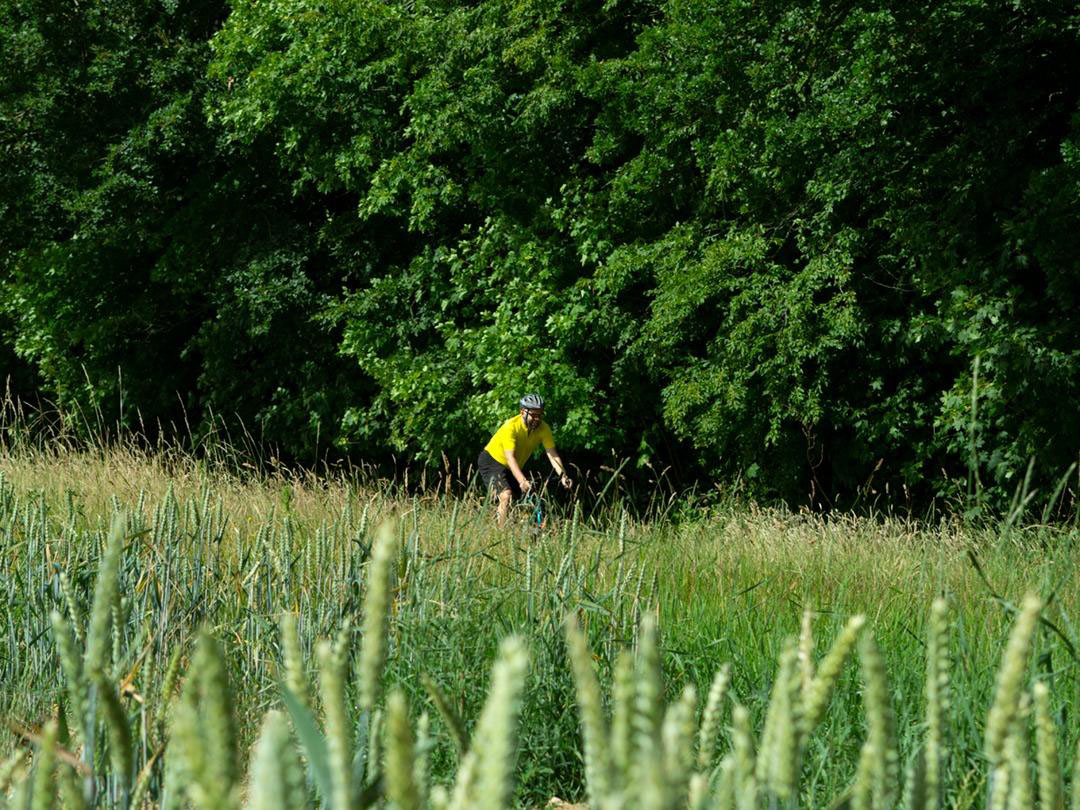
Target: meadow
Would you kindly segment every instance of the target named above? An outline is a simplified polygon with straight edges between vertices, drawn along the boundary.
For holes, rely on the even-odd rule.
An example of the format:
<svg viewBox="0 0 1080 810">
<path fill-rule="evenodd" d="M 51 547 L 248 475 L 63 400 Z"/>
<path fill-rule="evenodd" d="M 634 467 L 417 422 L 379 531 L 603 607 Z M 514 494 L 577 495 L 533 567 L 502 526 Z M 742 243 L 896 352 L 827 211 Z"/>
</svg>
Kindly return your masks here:
<svg viewBox="0 0 1080 810">
<path fill-rule="evenodd" d="M 9 446 L 0 457 L 0 719 L 0 802 L 13 807 L 365 807 L 538 807 L 554 796 L 602 807 L 1066 807 L 1080 758 L 1077 530 L 1022 522 L 971 526 L 950 515 L 931 523 L 898 517 L 822 516 L 732 502 L 633 512 L 611 498 L 590 509 L 565 502 L 544 532 L 534 531 L 524 513 L 499 531 L 483 498 L 440 481 L 411 491 L 357 475 L 248 471 L 223 459 L 118 446 L 79 450 L 62 445 Z"/>
</svg>

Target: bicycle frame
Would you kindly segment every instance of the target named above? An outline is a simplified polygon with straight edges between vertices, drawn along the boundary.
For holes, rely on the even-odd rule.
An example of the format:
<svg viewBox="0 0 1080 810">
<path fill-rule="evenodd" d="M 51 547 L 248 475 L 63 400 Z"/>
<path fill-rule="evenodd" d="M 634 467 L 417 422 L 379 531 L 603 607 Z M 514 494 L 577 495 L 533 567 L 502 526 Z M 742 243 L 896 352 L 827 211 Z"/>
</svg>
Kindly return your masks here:
<svg viewBox="0 0 1080 810">
<path fill-rule="evenodd" d="M 546 527 L 548 518 L 547 508 L 543 498 L 536 491 L 531 491 L 522 497 L 522 503 L 530 508 L 532 512 L 531 524 L 535 529 L 540 530 Z"/>
</svg>

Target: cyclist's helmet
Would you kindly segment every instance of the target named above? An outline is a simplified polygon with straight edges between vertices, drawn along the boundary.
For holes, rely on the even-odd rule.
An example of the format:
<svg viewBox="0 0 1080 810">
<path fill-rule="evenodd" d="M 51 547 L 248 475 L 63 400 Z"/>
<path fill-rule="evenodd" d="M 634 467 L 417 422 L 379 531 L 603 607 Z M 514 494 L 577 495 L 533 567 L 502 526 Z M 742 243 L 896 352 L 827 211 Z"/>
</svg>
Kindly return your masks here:
<svg viewBox="0 0 1080 810">
<path fill-rule="evenodd" d="M 539 394 L 531 393 L 522 397 L 519 402 L 521 408 L 532 410 L 540 410 L 544 409 L 544 400 Z"/>
</svg>

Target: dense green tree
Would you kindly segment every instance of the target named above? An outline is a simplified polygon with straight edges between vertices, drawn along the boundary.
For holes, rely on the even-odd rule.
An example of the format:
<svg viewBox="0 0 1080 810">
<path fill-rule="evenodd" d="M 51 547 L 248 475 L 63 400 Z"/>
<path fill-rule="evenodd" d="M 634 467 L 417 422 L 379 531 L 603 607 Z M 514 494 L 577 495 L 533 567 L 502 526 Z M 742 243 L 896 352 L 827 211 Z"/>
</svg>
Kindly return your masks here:
<svg viewBox="0 0 1080 810">
<path fill-rule="evenodd" d="M 221 2 L 127 0 L 54 9 L 52 4 L 4 4 L 5 56 L 19 66 L 9 74 L 17 88 L 4 96 L 5 145 L 13 159 L 5 162 L 3 185 L 26 190 L 13 196 L 0 236 L 5 258 L 5 310 L 16 325 L 15 348 L 36 366 L 59 403 L 152 431 L 159 420 L 197 431 L 216 417 L 296 455 L 310 454 L 319 435 L 332 437 L 354 383 L 334 352 L 337 340 L 314 318 L 333 283 L 311 267 L 321 248 L 311 238 L 324 218 L 325 204 L 296 199 L 269 153 L 220 140 L 207 120 L 209 39 L 227 13 Z"/>
<path fill-rule="evenodd" d="M 728 474 L 767 467 L 771 483 L 792 495 L 798 486 L 829 486 L 852 492 L 882 458 L 893 481 L 915 486 L 965 462 L 973 359 L 982 357 L 986 427 L 995 426 L 993 441 L 981 433 L 982 461 L 1001 483 L 1036 451 L 1050 468 L 1064 469 L 1079 442 L 1069 427 L 1061 434 L 1046 411 L 1032 420 L 1014 396 L 1051 407 L 1076 391 L 1075 366 L 1053 346 L 1074 318 L 1066 302 L 1039 300 L 1038 285 L 1017 286 L 1014 258 L 1011 220 L 1031 204 L 1024 199 L 1046 166 L 1058 163 L 1078 96 L 1068 77 L 1075 68 L 1073 12 L 1052 5 L 1009 11 L 981 4 L 938 4 L 934 9 L 726 4 L 669 3 L 664 19 L 642 36 L 639 49 L 599 85 L 604 96 L 618 100 L 599 132 L 594 152 L 612 157 L 614 173 L 592 182 L 594 229 L 617 247 L 601 273 L 609 295 L 652 298 L 633 349 L 663 389 L 666 422 L 695 444 L 700 458 Z M 1015 295 L 1053 316 L 1030 321 L 1006 301 Z M 1047 454 L 1048 435 L 1034 437 L 1041 423 L 1065 440 Z M 639 237 L 643 224 L 663 227 L 676 220 L 661 237 Z M 973 291 L 996 302 L 990 311 L 965 298 Z"/>
<path fill-rule="evenodd" d="M 4 309 L 16 347 L 64 402 L 96 405 L 119 397 L 151 418 L 178 418 L 178 394 L 199 422 L 217 414 L 302 459 L 326 443 L 371 459 L 395 453 L 424 465 L 469 455 L 524 389 L 545 391 L 563 444 L 583 458 L 617 454 L 644 470 L 673 465 L 684 481 L 741 479 L 757 492 L 828 505 L 868 494 L 867 482 L 918 498 L 954 493 L 974 473 L 990 493 L 1006 498 L 1031 456 L 1048 478 L 1067 467 L 1080 448 L 1080 423 L 1059 416 L 1080 389 L 1076 224 L 1080 207 L 1077 10 L 1069 4 L 949 0 L 926 7 L 867 1 L 850 4 L 684 0 L 621 2 L 264 0 L 91 3 L 63 10 L 7 0 L 0 16 L 5 85 L 0 110 Z"/>
</svg>

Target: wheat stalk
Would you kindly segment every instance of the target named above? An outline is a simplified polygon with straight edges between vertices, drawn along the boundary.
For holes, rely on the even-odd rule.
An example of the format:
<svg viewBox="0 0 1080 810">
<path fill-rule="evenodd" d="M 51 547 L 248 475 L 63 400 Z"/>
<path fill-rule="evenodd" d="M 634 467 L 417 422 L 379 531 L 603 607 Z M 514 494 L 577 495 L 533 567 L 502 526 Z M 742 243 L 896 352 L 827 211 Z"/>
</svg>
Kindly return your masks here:
<svg viewBox="0 0 1080 810">
<path fill-rule="evenodd" d="M 325 720 L 325 728 L 331 780 L 331 795 L 330 806 L 336 810 L 349 810 L 352 802 L 352 736 L 345 703 L 344 671 L 345 665 L 343 651 L 324 639 L 317 644 L 317 656 L 319 661 L 320 691 Z"/>
<path fill-rule="evenodd" d="M 396 688 L 389 696 L 387 702 L 387 733 L 385 778 L 387 796 L 398 810 L 421 810 L 421 793 L 416 781 L 415 764 L 416 755 L 412 731 L 409 724 L 408 709 L 404 694 Z"/>
<path fill-rule="evenodd" d="M 823 717 L 833 690 L 851 651 L 857 641 L 865 623 L 865 617 L 858 615 L 849 619 L 818 667 L 803 701 L 802 712 L 800 719 L 800 733 L 803 740 L 811 734 Z"/>
<path fill-rule="evenodd" d="M 1051 716 L 1049 690 L 1045 683 L 1039 682 L 1033 686 L 1036 721 L 1036 736 L 1039 791 L 1039 805 L 1042 810 L 1064 810 L 1064 796 L 1056 727 Z"/>
<path fill-rule="evenodd" d="M 612 791 L 611 764 L 609 753 L 609 734 L 603 708 L 600 688 L 586 640 L 574 614 L 569 614 L 565 622 L 565 631 L 570 660 L 574 676 L 584 746 L 586 783 L 591 807 L 600 808 Z"/>
<path fill-rule="evenodd" d="M 387 629 L 390 593 L 390 579 L 392 572 L 392 562 L 397 550 L 396 532 L 392 524 L 384 523 L 379 529 L 374 545 L 373 556 L 368 568 L 367 585 L 364 597 L 363 638 L 359 667 L 360 697 L 360 708 L 369 712 L 374 711 L 378 698 L 383 667 L 387 651 Z"/>
<path fill-rule="evenodd" d="M 252 749 L 248 783 L 247 810 L 306 810 L 308 803 L 303 771 L 287 722 L 280 712 L 272 710 L 264 716 L 258 737 Z"/>
<path fill-rule="evenodd" d="M 988 785 L 987 807 L 996 808 L 1007 797 L 1007 792 L 995 795 L 1000 790 L 999 777 L 1008 772 L 1002 765 L 1006 763 L 1005 754 L 1005 741 L 1011 730 L 1020 707 L 1020 700 L 1029 653 L 1041 608 L 1041 600 L 1033 594 L 1028 594 L 1023 601 L 1019 616 L 1012 630 L 997 674 L 994 698 L 987 717 L 985 736 L 985 752 L 991 770 Z"/>
<path fill-rule="evenodd" d="M 716 672 L 707 697 L 698 738 L 698 749 L 697 766 L 699 770 L 704 770 L 709 767 L 715 755 L 720 724 L 723 699 L 730 681 L 731 671 L 730 665 L 726 664 Z"/>
</svg>

